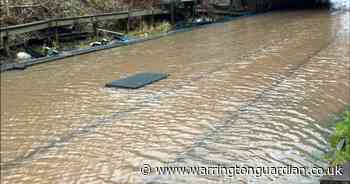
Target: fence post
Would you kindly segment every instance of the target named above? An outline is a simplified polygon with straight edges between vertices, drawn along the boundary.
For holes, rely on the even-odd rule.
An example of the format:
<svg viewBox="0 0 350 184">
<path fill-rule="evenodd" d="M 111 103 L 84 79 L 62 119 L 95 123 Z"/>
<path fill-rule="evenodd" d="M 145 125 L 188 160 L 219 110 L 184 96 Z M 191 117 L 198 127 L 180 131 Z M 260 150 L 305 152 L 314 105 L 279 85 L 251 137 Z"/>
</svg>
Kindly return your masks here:
<svg viewBox="0 0 350 184">
<path fill-rule="evenodd" d="M 196 17 L 196 12 L 197 0 L 193 2 L 192 7 L 192 18 Z"/>
<path fill-rule="evenodd" d="M 171 24 L 175 24 L 175 2 L 176 1 L 172 0 L 170 5 L 170 9 L 171 13 L 170 11 L 171 15 Z"/>
<path fill-rule="evenodd" d="M 90 19 L 91 24 L 92 22 L 93 35 L 95 39 L 98 39 L 98 26 L 97 21 L 95 17 L 91 16 Z"/>
<path fill-rule="evenodd" d="M 58 22 L 59 21 L 55 20 L 55 42 L 57 47 L 60 47 L 60 43 L 58 29 Z"/>
<path fill-rule="evenodd" d="M 154 18 L 154 8 L 152 4 L 152 9 L 151 22 L 151 26 L 154 27 L 155 27 L 154 21 L 155 23 Z"/>
<path fill-rule="evenodd" d="M 131 17 L 130 13 L 131 15 L 130 11 L 132 10 L 128 9 L 128 15 L 126 29 L 126 34 L 128 34 L 130 30 L 130 15 Z"/>
<path fill-rule="evenodd" d="M 6 36 L 3 37 L 3 43 L 5 51 L 5 55 L 7 56 L 11 55 L 9 53 L 10 50 L 9 45 L 9 37 L 7 33 Z"/>
<path fill-rule="evenodd" d="M 97 40 L 98 39 L 98 35 L 99 37 L 98 32 L 98 25 L 96 21 L 93 22 L 93 28 L 94 36 Z"/>
</svg>

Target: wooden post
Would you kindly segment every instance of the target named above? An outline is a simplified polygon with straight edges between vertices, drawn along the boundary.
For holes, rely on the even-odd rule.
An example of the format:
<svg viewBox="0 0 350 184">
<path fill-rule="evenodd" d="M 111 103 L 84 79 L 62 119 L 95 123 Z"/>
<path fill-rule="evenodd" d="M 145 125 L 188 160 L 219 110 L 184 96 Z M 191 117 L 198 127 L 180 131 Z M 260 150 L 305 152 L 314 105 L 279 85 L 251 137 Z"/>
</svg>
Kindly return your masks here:
<svg viewBox="0 0 350 184">
<path fill-rule="evenodd" d="M 58 30 L 58 23 L 56 20 L 55 25 L 55 43 L 56 45 L 55 46 L 59 47 L 60 45 L 59 35 Z"/>
<path fill-rule="evenodd" d="M 142 15 L 139 19 L 139 23 L 140 25 L 139 26 L 142 32 L 144 29 L 144 18 Z"/>
<path fill-rule="evenodd" d="M 155 24 L 154 19 L 154 0 L 152 0 L 152 5 L 151 6 L 152 10 L 151 21 L 151 27 L 155 27 L 155 26 L 154 22 Z"/>
<path fill-rule="evenodd" d="M 132 0 L 128 6 L 128 14 L 127 23 L 127 27 L 126 34 L 128 34 L 130 30 L 130 25 L 131 17 L 132 9 L 134 4 L 134 0 Z"/>
<path fill-rule="evenodd" d="M 98 32 L 98 26 L 97 21 L 94 21 L 93 24 L 93 30 L 95 39 L 98 39 L 98 35 L 99 37 Z"/>
<path fill-rule="evenodd" d="M 55 46 L 59 47 L 60 43 L 59 38 L 58 28 L 56 26 L 55 31 L 55 40 L 54 38 L 55 42 Z"/>
<path fill-rule="evenodd" d="M 9 51 L 10 53 L 9 42 L 9 36 L 7 35 L 3 37 L 3 44 L 5 51 L 5 55 L 8 56 L 10 55 Z"/>
<path fill-rule="evenodd" d="M 126 26 L 126 34 L 128 34 L 130 30 L 130 9 L 128 9 L 128 16 Z"/>
<path fill-rule="evenodd" d="M 193 5 L 192 3 L 192 18 L 196 17 L 196 9 L 197 1 L 194 1 Z"/>
<path fill-rule="evenodd" d="M 173 0 L 172 1 L 170 5 L 171 19 L 171 24 L 175 24 L 175 1 Z"/>
<path fill-rule="evenodd" d="M 208 11 L 207 14 L 210 19 L 214 18 L 213 17 L 214 11 L 213 12 L 213 7 L 209 5 L 208 7 Z"/>
</svg>

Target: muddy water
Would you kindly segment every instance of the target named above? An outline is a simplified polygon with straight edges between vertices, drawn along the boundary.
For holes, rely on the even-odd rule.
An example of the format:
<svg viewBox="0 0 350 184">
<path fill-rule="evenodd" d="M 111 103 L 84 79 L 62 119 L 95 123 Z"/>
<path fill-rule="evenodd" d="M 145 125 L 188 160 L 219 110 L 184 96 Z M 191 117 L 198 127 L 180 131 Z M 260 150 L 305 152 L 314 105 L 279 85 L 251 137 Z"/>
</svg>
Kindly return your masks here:
<svg viewBox="0 0 350 184">
<path fill-rule="evenodd" d="M 317 183 L 318 177 L 294 176 L 266 176 L 258 178 L 251 176 L 220 177 L 214 176 L 141 176 L 138 166 L 144 162 L 159 167 L 165 163 L 208 166 L 213 164 L 259 166 L 280 166 L 290 164 L 294 166 L 325 166 L 322 156 L 327 149 L 327 138 L 331 130 L 330 120 L 334 114 L 342 111 L 350 101 L 350 45 L 350 12 L 330 14 L 324 11 L 302 11 L 298 12 L 278 12 L 249 17 L 188 32 L 181 33 L 140 44 L 93 53 L 33 67 L 23 71 L 1 73 L 1 182 L 6 183 L 215 183 Z M 125 90 L 107 89 L 103 87 L 106 82 L 140 72 L 165 72 L 170 74 L 170 78 L 138 90 Z"/>
</svg>

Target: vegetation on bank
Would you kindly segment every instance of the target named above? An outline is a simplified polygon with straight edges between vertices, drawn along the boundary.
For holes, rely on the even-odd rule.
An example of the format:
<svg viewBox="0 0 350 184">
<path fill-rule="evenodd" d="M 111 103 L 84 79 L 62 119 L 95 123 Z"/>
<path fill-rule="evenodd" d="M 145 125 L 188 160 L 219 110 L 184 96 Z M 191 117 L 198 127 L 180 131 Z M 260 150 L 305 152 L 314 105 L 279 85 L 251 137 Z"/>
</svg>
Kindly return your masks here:
<svg viewBox="0 0 350 184">
<path fill-rule="evenodd" d="M 159 22 L 152 24 L 150 24 L 146 22 L 142 22 L 141 25 L 136 28 L 128 33 L 125 34 L 126 37 L 133 38 L 146 38 L 150 36 L 159 35 L 159 34 L 168 32 L 172 29 L 172 25 L 169 22 L 165 21 L 161 21 L 163 22 Z M 62 44 L 61 46 L 56 46 L 57 49 L 62 50 L 62 49 L 69 50 L 84 48 L 91 47 L 90 43 L 94 42 L 99 41 L 102 39 L 106 39 L 106 40 L 110 41 L 114 40 L 113 35 L 105 34 L 98 37 L 90 37 L 84 40 L 77 41 L 69 43 Z M 116 30 L 114 31 L 118 31 L 120 30 Z"/>
<path fill-rule="evenodd" d="M 36 53 L 45 56 L 48 54 L 45 49 L 49 47 L 60 52 L 63 51 L 70 51 L 78 49 L 82 49 L 91 47 L 91 43 L 98 42 L 105 39 L 108 43 L 114 40 L 113 34 L 106 34 L 101 31 L 98 37 L 90 36 L 84 39 L 74 40 L 74 39 L 62 42 L 63 43 L 57 43 L 56 41 L 52 41 L 49 45 L 45 44 L 39 45 L 41 44 L 31 45 L 30 48 Z M 145 38 L 157 35 L 171 31 L 174 27 L 167 21 L 162 21 L 151 24 L 145 21 L 141 21 L 138 26 L 133 28 L 130 32 L 125 34 L 125 36 L 134 39 L 141 38 Z M 21 52 L 26 52 L 24 49 L 19 47 L 20 48 L 15 48 L 11 50 L 12 55 L 9 57 L 0 57 L 0 64 L 15 62 L 23 62 L 17 58 L 15 54 Z M 112 26 L 108 29 L 114 31 L 118 32 L 122 32 L 116 28 L 115 31 Z"/>
<path fill-rule="evenodd" d="M 172 29 L 172 25 L 168 22 L 167 21 L 163 21 L 163 22 L 156 23 L 152 25 L 145 22 L 140 23 L 143 26 L 140 26 L 134 30 L 129 32 L 130 33 L 124 34 L 128 37 L 133 38 L 146 38 L 150 36 L 159 35 L 159 34 L 168 32 Z M 69 42 L 64 43 L 59 46 L 53 47 L 59 50 L 70 50 L 86 48 L 91 47 L 90 44 L 91 43 L 105 39 L 109 41 L 113 40 L 113 36 L 109 35 L 102 35 L 97 38 L 98 37 L 90 37 L 84 40 Z"/>
<path fill-rule="evenodd" d="M 158 6 L 160 2 L 159 0 L 57 0 L 53 1 L 49 0 L 48 1 L 36 0 L 0 0 L 0 19 L 1 25 L 6 26 L 19 24 L 48 19 L 50 18 L 79 16 L 111 12 L 120 11 L 131 9 L 148 9 L 152 7 Z"/>
<path fill-rule="evenodd" d="M 336 126 L 335 130 L 330 139 L 330 143 L 332 148 L 332 153 L 328 155 L 327 154 L 327 159 L 331 161 L 331 165 L 341 165 L 345 163 L 350 160 L 350 108 L 348 108 L 344 113 L 342 117 L 342 120 L 337 123 Z"/>
<path fill-rule="evenodd" d="M 145 37 L 152 36 L 163 33 L 168 32 L 172 29 L 172 25 L 168 22 L 166 21 L 162 21 L 164 22 L 160 22 L 153 25 L 147 24 L 146 22 L 142 22 L 140 28 L 136 30 L 129 33 L 126 35 L 140 37 Z"/>
<path fill-rule="evenodd" d="M 1 25 L 6 26 L 59 17 L 66 17 L 86 15 L 120 11 L 124 11 L 132 9 L 148 9 L 155 8 L 160 6 L 160 0 L 73 0 L 46 1 L 32 0 L 27 1 L 21 0 L 0 0 L 4 6 L 0 6 L 0 21 Z M 43 54 L 42 48 L 46 46 L 50 47 L 59 51 L 67 51 L 82 48 L 90 47 L 92 42 L 98 42 L 104 39 L 110 41 L 114 40 L 114 36 L 103 32 L 99 32 L 99 37 L 89 36 L 85 39 L 73 39 L 66 41 L 60 39 L 58 44 L 53 38 L 47 38 L 47 32 L 35 32 L 16 36 L 10 38 L 11 48 L 10 52 L 6 54 L 0 49 L 0 64 L 16 62 L 19 62 L 16 54 L 20 52 L 28 52 L 23 47 L 23 43 L 33 43 L 28 45 L 33 51 L 39 54 Z M 151 36 L 170 31 L 172 27 L 170 23 L 165 21 L 163 17 L 135 17 L 126 22 L 126 20 L 106 21 L 98 22 L 98 27 L 111 31 L 122 33 L 129 29 L 129 31 L 125 36 L 142 38 Z M 80 32 L 93 32 L 92 25 L 88 24 L 84 25 L 76 24 L 73 31 Z"/>
</svg>

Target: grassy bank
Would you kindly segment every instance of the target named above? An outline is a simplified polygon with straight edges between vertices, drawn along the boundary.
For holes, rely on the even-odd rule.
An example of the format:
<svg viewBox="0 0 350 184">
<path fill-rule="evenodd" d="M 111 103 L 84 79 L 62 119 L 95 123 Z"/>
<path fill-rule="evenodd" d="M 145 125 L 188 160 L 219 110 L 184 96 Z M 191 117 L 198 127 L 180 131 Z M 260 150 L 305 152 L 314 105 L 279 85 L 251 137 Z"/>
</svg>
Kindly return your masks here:
<svg viewBox="0 0 350 184">
<path fill-rule="evenodd" d="M 172 29 L 172 25 L 169 22 L 165 21 L 161 21 L 163 22 L 158 22 L 151 25 L 151 24 L 144 22 L 140 23 L 141 25 L 124 35 L 130 38 L 137 38 L 135 39 L 142 38 L 146 38 L 150 36 L 159 35 L 159 34 L 168 32 Z M 65 49 L 70 48 L 71 50 L 76 49 L 87 48 L 91 46 L 89 44 L 96 41 L 100 41 L 101 39 L 105 39 L 109 41 L 113 40 L 113 36 L 109 34 L 102 34 L 104 35 L 100 35 L 97 39 L 96 37 L 91 37 L 87 38 L 87 39 L 69 43 L 65 43 Z M 113 30 L 111 31 L 122 32 L 121 30 Z"/>
<path fill-rule="evenodd" d="M 167 32 L 171 30 L 172 29 L 172 25 L 167 21 L 161 21 L 163 22 L 156 23 L 153 25 L 147 24 L 146 22 L 142 22 L 138 29 L 135 30 L 128 33 L 128 36 L 141 37 L 145 37 L 152 36 Z"/>
<path fill-rule="evenodd" d="M 341 165 L 348 161 L 350 161 L 350 108 L 349 108 L 343 113 L 342 117 L 342 121 L 337 122 L 335 130 L 332 135 L 330 139 L 330 143 L 332 148 L 332 152 L 331 153 L 327 155 L 327 160 L 330 160 L 332 165 Z"/>
</svg>

